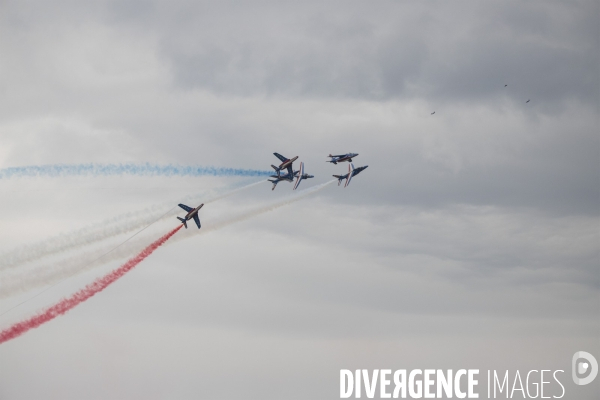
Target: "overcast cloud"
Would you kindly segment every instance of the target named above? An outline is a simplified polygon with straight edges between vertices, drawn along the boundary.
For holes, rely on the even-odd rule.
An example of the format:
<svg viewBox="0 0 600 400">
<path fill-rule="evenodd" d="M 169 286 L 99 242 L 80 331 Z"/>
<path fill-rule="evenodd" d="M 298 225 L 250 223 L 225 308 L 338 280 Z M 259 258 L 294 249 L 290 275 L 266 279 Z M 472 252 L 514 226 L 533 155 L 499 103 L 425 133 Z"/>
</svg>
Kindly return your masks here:
<svg viewBox="0 0 600 400">
<path fill-rule="evenodd" d="M 302 182 L 301 189 L 324 182 L 349 167 L 324 163 L 328 153 L 358 152 L 354 165 L 370 165 L 346 189 L 332 185 L 307 199 L 223 229 L 177 242 L 157 251 L 121 281 L 61 318 L 0 346 L 0 399 L 215 398 L 338 399 L 340 368 L 424 368 L 563 369 L 567 398 L 594 399 L 600 394 L 600 381 L 583 388 L 570 383 L 570 357 L 581 349 L 600 356 L 600 225 L 599 213 L 600 7 L 598 1 L 474 1 L 292 2 L 8 1 L 0 3 L 0 168 L 53 163 L 172 163 L 267 170 L 274 161 L 273 151 L 299 158 L 316 178 Z M 140 208 L 237 182 L 235 178 L 72 177 L 0 179 L 0 254 Z M 203 224 L 289 194 L 292 186 L 282 182 L 274 192 L 267 182 L 202 209 Z M 112 263 L 69 280 L 0 319 L 2 328 L 67 295 L 118 263 Z M 0 313 L 36 292 L 1 301 Z M 152 227 L 147 233 L 159 237 L 175 220 Z"/>
</svg>

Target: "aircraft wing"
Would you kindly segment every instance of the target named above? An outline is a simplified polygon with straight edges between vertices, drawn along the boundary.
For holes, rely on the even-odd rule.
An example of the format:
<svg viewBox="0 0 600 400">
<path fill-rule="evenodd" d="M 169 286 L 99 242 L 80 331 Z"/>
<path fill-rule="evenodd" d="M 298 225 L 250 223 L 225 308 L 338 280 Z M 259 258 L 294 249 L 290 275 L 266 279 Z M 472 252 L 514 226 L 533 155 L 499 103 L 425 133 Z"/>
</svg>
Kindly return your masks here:
<svg viewBox="0 0 600 400">
<path fill-rule="evenodd" d="M 296 180 L 296 182 L 293 189 L 294 190 L 298 187 L 302 179 L 302 177 L 304 174 L 303 162 L 301 162 L 300 165 L 300 170 Z"/>
<path fill-rule="evenodd" d="M 199 229 L 201 228 L 201 225 L 198 214 L 196 214 L 198 213 L 194 214 L 193 218 L 195 222 Z"/>
<path fill-rule="evenodd" d="M 283 162 L 288 161 L 288 159 L 280 154 L 275 152 L 276 153 L 273 153 L 275 156 Z"/>
<path fill-rule="evenodd" d="M 185 210 L 187 212 L 189 212 L 193 210 L 194 209 L 190 207 L 183 204 L 178 204 L 178 206 Z"/>
<path fill-rule="evenodd" d="M 331 155 L 328 157 L 343 157 L 347 155 L 345 154 L 341 154 L 343 155 Z"/>
<path fill-rule="evenodd" d="M 354 175 L 353 173 L 354 167 L 352 163 L 349 166 L 349 171 L 347 176 L 345 186 L 343 187 L 347 187 L 349 185 L 353 175 Z"/>
<path fill-rule="evenodd" d="M 293 178 L 294 173 L 292 167 L 292 165 L 289 165 L 287 168 L 288 174 L 292 176 Z"/>
</svg>

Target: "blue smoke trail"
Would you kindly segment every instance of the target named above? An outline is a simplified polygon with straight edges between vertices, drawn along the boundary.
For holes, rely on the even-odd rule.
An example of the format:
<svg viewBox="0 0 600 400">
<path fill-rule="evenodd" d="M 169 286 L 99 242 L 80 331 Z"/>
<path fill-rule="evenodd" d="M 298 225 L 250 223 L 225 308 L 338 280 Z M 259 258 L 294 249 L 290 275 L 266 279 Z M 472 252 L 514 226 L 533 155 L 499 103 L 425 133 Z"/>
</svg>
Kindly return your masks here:
<svg viewBox="0 0 600 400">
<path fill-rule="evenodd" d="M 15 177 L 36 177 L 40 176 L 51 177 L 74 176 L 82 175 L 93 176 L 127 175 L 148 176 L 202 176 L 206 175 L 215 176 L 243 176 L 250 177 L 270 175 L 273 172 L 260 170 L 213 167 L 171 165 L 173 164 L 164 165 L 152 164 L 148 163 L 144 164 L 96 164 L 91 163 L 87 164 L 63 164 L 17 167 L 12 167 L 0 169 L 0 179 L 9 179 Z"/>
</svg>

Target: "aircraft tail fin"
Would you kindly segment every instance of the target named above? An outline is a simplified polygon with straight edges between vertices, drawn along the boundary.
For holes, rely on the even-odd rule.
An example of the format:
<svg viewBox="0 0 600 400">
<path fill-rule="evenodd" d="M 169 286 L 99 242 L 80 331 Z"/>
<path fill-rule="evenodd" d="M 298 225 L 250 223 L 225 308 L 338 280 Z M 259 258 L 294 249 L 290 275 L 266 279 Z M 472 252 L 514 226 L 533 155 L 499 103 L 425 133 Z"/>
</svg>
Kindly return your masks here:
<svg viewBox="0 0 600 400">
<path fill-rule="evenodd" d="M 338 179 L 338 186 L 340 186 L 341 182 L 344 178 L 344 176 L 338 175 L 334 175 L 332 176 Z"/>
<path fill-rule="evenodd" d="M 183 224 L 187 230 L 187 224 L 186 220 L 180 217 L 177 217 Z"/>
<path fill-rule="evenodd" d="M 280 168 L 276 167 L 278 166 L 272 165 L 270 166 L 276 171 L 278 176 L 280 175 Z"/>
</svg>

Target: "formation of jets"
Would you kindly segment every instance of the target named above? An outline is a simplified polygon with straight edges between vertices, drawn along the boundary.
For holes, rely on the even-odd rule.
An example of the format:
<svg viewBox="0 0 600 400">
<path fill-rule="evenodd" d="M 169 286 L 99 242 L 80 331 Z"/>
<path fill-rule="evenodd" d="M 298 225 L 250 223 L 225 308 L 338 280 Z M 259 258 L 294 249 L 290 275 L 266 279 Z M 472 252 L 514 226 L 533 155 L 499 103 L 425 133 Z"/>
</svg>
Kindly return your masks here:
<svg viewBox="0 0 600 400">
<path fill-rule="evenodd" d="M 313 178 L 315 176 L 304 173 L 304 163 L 300 162 L 300 169 L 296 171 L 293 170 L 293 163 L 299 156 L 289 159 L 278 153 L 272 153 L 282 162 L 279 166 L 271 165 L 276 172 L 276 174 L 270 176 L 269 180 L 273 185 L 271 190 L 275 189 L 278 183 L 283 181 L 290 182 L 296 180 L 293 189 L 295 191 L 303 179 Z M 338 179 L 338 187 L 342 180 L 346 179 L 345 188 L 350 182 L 353 177 L 368 167 L 366 166 L 355 168 L 351 160 L 360 154 L 356 153 L 347 153 L 335 155 L 329 154 L 328 156 L 330 160 L 325 161 L 336 165 L 341 162 L 349 161 L 349 170 L 347 174 L 343 175 L 332 175 Z M 287 170 L 286 174 L 281 173 L 283 169 Z"/>
<path fill-rule="evenodd" d="M 277 174 L 272 174 L 268 180 L 273 184 L 272 191 L 276 188 L 277 184 L 282 181 L 291 182 L 295 181 L 293 190 L 297 189 L 302 180 L 313 178 L 315 177 L 304 172 L 304 162 L 300 162 L 300 169 L 296 171 L 293 170 L 293 162 L 297 160 L 298 156 L 289 159 L 278 153 L 273 153 L 281 162 L 279 166 L 271 165 Z M 338 181 L 338 186 L 341 184 L 342 180 L 346 180 L 344 187 L 348 186 L 352 178 L 369 166 L 363 166 L 355 168 L 351 160 L 359 154 L 357 153 L 347 153 L 339 155 L 329 155 L 330 160 L 326 161 L 335 164 L 346 161 L 349 162 L 348 173 L 344 175 L 333 175 Z M 183 204 L 177 205 L 188 213 L 183 217 L 177 217 L 187 230 L 187 221 L 193 219 L 199 230 L 201 225 L 198 213 L 204 204 L 200 204 L 196 209 Z M 287 171 L 283 175 L 282 171 Z"/>
</svg>

